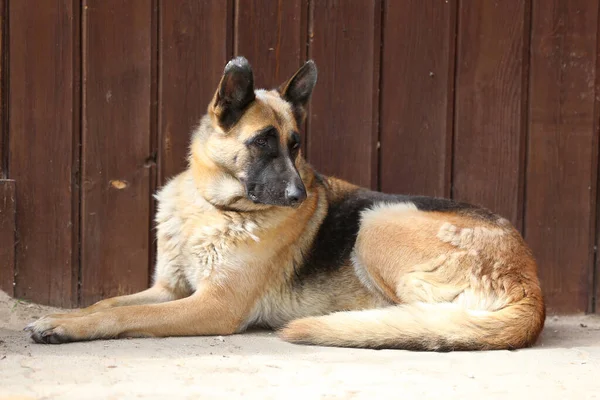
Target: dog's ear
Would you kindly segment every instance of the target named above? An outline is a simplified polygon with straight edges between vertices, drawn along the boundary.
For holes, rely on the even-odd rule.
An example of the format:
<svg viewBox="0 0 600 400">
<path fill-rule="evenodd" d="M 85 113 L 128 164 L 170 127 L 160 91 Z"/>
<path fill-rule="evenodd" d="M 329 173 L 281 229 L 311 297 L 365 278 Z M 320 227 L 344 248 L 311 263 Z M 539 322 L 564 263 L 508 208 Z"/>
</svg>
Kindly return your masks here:
<svg viewBox="0 0 600 400">
<path fill-rule="evenodd" d="M 311 96 L 313 90 L 317 81 L 317 67 L 313 60 L 309 60 L 287 81 L 279 87 L 279 91 L 283 99 L 292 104 L 294 115 L 299 126 L 304 121 L 306 114 L 306 106 Z"/>
<path fill-rule="evenodd" d="M 211 106 L 213 112 L 223 130 L 227 131 L 240 119 L 247 106 L 255 99 L 253 71 L 248 61 L 243 57 L 236 57 L 227 63 L 223 75 Z"/>
</svg>

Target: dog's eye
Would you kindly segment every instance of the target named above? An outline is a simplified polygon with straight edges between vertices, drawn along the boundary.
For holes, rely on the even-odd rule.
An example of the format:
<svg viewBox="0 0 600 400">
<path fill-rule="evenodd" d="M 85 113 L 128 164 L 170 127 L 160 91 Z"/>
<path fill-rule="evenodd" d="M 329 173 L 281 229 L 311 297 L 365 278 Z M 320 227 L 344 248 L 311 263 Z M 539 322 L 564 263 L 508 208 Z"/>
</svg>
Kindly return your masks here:
<svg viewBox="0 0 600 400">
<path fill-rule="evenodd" d="M 291 150 L 295 150 L 299 148 L 300 144 L 297 142 L 295 143 L 293 143 L 291 148 L 293 149 Z"/>
<path fill-rule="evenodd" d="M 254 139 L 254 144 L 260 147 L 266 147 L 268 143 L 267 139 L 262 137 L 261 137 Z"/>
</svg>

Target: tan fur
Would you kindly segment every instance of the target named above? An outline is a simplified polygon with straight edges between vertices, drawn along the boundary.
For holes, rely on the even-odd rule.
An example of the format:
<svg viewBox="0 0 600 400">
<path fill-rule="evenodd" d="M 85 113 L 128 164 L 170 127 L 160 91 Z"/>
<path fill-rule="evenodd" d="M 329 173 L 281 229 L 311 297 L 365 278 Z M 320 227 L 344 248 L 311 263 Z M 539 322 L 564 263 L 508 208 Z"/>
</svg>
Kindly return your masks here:
<svg viewBox="0 0 600 400">
<path fill-rule="evenodd" d="M 291 133 L 299 129 L 292 108 L 277 91 L 256 90 L 256 99 L 247 107 L 238 122 L 226 131 L 218 124 L 225 112 L 215 98 L 192 137 L 188 169 L 167 183 L 157 194 L 157 261 L 153 287 L 141 293 L 106 300 L 74 313 L 46 316 L 27 327 L 36 341 L 47 343 L 134 336 L 228 335 L 256 325 L 281 329 L 281 337 L 292 342 L 341 346 L 418 348 L 427 350 L 519 348 L 533 344 L 543 327 L 544 305 L 534 260 L 518 232 L 504 218 L 483 218 L 475 212 L 442 212 L 420 211 L 414 203 L 378 203 L 362 211 L 358 232 L 351 256 L 338 268 L 299 280 L 298 271 L 309 255 L 332 204 L 357 193 L 357 186 L 334 178 L 319 179 L 300 154 L 293 162 L 306 188 L 308 198 L 295 208 L 258 204 L 248 200 L 243 183 L 250 158 L 245 142 L 263 128 L 273 125 L 280 133 L 280 146 L 284 149 Z"/>
<path fill-rule="evenodd" d="M 438 343 L 448 341 L 451 348 L 503 349 L 529 346 L 535 342 L 544 324 L 544 306 L 540 287 L 536 275 L 536 265 L 520 236 L 503 218 L 493 223 L 443 213 L 419 211 L 411 207 L 392 205 L 365 212 L 356 245 L 354 259 L 359 268 L 364 268 L 376 290 L 399 306 L 353 313 L 340 313 L 294 321 L 281 333 L 286 340 L 326 345 L 361 347 L 396 347 L 396 343 L 403 343 L 420 338 L 431 338 L 431 349 L 445 348 Z"/>
</svg>

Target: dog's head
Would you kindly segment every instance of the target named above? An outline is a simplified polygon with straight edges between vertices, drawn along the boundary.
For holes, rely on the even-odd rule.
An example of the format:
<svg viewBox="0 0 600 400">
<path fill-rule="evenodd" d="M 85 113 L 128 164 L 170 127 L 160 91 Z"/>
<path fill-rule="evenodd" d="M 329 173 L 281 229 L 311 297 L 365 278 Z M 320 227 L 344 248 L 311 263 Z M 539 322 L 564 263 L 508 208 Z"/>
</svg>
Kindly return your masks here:
<svg viewBox="0 0 600 400">
<path fill-rule="evenodd" d="M 244 208 L 256 208 L 262 206 L 297 206 L 306 199 L 307 191 L 299 171 L 304 162 L 301 157 L 299 128 L 305 119 L 307 103 L 317 80 L 317 70 L 314 62 L 308 61 L 288 80 L 275 90 L 255 90 L 252 67 L 244 57 L 237 57 L 227 64 L 216 92 L 208 108 L 208 113 L 203 120 L 192 145 L 192 162 L 201 163 L 203 171 L 195 172 L 206 176 L 198 178 L 204 181 L 211 180 L 203 188 L 204 193 L 212 202 L 225 205 L 235 204 Z"/>
</svg>

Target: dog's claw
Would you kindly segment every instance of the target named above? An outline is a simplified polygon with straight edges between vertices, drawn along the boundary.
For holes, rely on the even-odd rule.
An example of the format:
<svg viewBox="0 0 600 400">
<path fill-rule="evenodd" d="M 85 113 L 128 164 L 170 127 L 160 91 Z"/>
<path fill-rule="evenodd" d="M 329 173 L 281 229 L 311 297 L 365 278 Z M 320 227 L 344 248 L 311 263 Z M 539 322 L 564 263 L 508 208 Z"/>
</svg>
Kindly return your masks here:
<svg viewBox="0 0 600 400">
<path fill-rule="evenodd" d="M 41 332 L 33 332 L 31 335 L 32 340 L 37 343 L 44 344 L 58 344 L 67 343 L 73 341 L 69 336 L 57 332 L 53 329 L 51 329 Z"/>
<path fill-rule="evenodd" d="M 44 344 L 45 342 L 41 334 L 37 332 L 35 332 L 31 334 L 31 338 L 35 343 L 39 343 Z"/>
<path fill-rule="evenodd" d="M 23 330 L 29 333 L 30 338 L 36 343 L 45 344 L 59 344 L 74 341 L 72 337 L 69 335 L 61 325 L 59 320 L 54 320 L 51 318 L 44 317 L 27 325 Z"/>
<path fill-rule="evenodd" d="M 42 333 L 42 340 L 47 344 L 57 344 L 61 343 L 59 336 L 52 331 L 46 331 Z"/>
<path fill-rule="evenodd" d="M 59 343 L 52 337 L 54 336 L 52 331 L 45 331 L 43 332 L 35 332 L 31 334 L 31 338 L 34 342 L 42 344 L 52 344 Z"/>
</svg>

